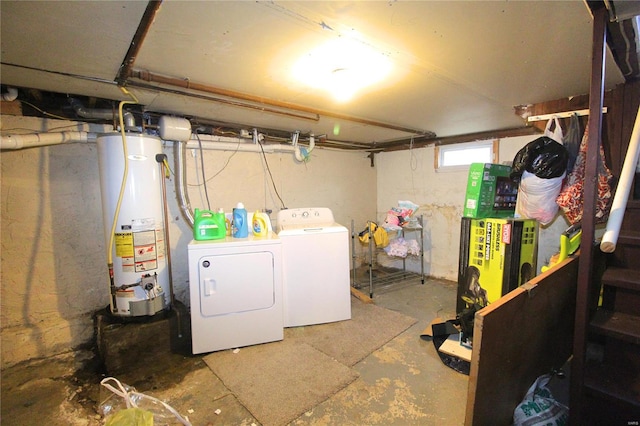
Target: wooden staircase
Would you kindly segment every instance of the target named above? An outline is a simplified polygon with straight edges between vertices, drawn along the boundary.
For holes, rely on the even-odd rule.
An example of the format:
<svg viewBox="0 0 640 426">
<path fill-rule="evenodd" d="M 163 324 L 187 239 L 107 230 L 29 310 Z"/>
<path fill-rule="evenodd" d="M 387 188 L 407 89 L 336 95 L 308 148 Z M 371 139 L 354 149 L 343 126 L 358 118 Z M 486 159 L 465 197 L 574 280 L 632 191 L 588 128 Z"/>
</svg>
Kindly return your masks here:
<svg viewBox="0 0 640 426">
<path fill-rule="evenodd" d="M 585 197 L 581 254 L 577 281 L 576 314 L 573 357 L 571 364 L 570 422 L 571 426 L 596 425 L 640 425 L 640 179 L 636 172 L 614 254 L 605 254 L 597 247 L 583 243 L 595 241 L 595 186 L 584 186 Z M 590 135 L 598 133 L 600 140 L 589 138 L 588 152 L 595 153 L 600 142 L 604 147 L 614 176 L 620 177 L 637 121 L 640 104 L 640 81 L 627 81 L 612 92 L 608 100 L 612 114 L 608 114 L 606 125 L 602 126 L 603 116 L 600 112 L 603 105 L 604 73 L 603 63 L 606 51 L 608 13 L 600 2 L 588 2 L 593 12 L 593 41 L 592 74 L 589 102 L 590 117 L 589 122 Z M 595 182 L 597 178 L 597 154 L 588 157 L 585 181 Z"/>
<path fill-rule="evenodd" d="M 586 359 L 584 377 L 584 401 L 585 415 L 581 416 L 585 424 L 599 425 L 606 424 L 638 424 L 640 420 L 640 200 L 630 200 L 627 207 L 616 251 L 606 257 L 606 269 L 602 275 L 602 296 L 600 302 L 592 314 L 588 330 L 588 349 Z"/>
</svg>

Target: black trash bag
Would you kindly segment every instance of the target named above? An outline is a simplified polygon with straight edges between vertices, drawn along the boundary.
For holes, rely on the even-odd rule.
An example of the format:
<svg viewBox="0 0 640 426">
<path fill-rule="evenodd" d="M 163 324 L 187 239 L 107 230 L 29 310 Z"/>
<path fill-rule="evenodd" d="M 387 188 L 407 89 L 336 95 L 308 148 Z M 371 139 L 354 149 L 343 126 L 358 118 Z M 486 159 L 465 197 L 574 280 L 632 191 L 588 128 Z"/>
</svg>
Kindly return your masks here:
<svg viewBox="0 0 640 426">
<path fill-rule="evenodd" d="M 580 123 L 577 114 L 573 114 L 570 119 L 569 126 L 567 133 L 564 137 L 563 142 L 568 154 L 567 175 L 569 175 L 572 171 L 577 158 L 582 137 L 582 132 L 580 128 Z"/>
<path fill-rule="evenodd" d="M 568 153 L 565 147 L 561 144 L 546 136 L 542 136 L 524 146 L 516 155 L 513 161 L 510 177 L 512 181 L 519 182 L 524 171 L 534 174 L 539 178 L 548 179 L 560 177 L 567 171 Z"/>
</svg>

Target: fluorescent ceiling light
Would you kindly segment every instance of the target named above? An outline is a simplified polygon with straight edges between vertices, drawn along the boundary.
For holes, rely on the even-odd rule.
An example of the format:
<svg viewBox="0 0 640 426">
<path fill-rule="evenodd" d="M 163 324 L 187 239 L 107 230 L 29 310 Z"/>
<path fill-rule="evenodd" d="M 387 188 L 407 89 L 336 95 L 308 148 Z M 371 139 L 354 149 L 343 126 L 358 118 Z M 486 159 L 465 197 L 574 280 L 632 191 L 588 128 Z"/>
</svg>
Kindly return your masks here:
<svg viewBox="0 0 640 426">
<path fill-rule="evenodd" d="M 344 37 L 340 37 L 330 41 L 306 54 L 294 64 L 292 72 L 295 79 L 311 87 L 329 91 L 335 99 L 342 102 L 349 100 L 358 91 L 381 81 L 391 73 L 392 63 L 388 56 L 361 41 Z"/>
</svg>

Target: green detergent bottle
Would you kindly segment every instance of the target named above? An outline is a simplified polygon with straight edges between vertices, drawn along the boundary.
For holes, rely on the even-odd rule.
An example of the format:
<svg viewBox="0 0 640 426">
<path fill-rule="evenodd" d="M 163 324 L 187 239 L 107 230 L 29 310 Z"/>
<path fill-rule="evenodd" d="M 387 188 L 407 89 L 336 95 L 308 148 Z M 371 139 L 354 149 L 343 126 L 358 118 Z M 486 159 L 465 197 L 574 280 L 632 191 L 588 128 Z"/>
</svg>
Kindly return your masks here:
<svg viewBox="0 0 640 426">
<path fill-rule="evenodd" d="M 194 211 L 194 240 L 212 240 L 225 238 L 226 234 L 225 217 L 224 213 L 221 208 L 217 213 L 207 210 L 200 210 L 196 208 Z"/>
</svg>

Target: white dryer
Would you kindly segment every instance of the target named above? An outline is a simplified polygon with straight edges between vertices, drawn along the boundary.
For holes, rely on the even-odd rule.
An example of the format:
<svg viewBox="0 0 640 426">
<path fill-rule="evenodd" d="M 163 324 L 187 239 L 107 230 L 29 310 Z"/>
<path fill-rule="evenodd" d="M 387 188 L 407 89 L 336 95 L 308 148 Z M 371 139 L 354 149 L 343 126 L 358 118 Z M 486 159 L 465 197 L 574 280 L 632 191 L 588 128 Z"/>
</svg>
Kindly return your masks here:
<svg viewBox="0 0 640 426">
<path fill-rule="evenodd" d="M 274 341 L 283 340 L 282 281 L 282 251 L 281 241 L 274 232 L 265 237 L 250 236 L 242 239 L 228 237 L 224 239 L 207 241 L 192 241 L 188 246 L 192 341 L 192 352 L 196 354 Z"/>
<path fill-rule="evenodd" d="M 282 210 L 277 214 L 277 232 L 282 242 L 283 258 L 283 281 L 284 327 L 291 327 L 325 323 L 351 319 L 351 303 L 349 257 L 349 233 L 347 228 L 334 222 L 333 212 L 327 208 L 297 208 Z"/>
</svg>

